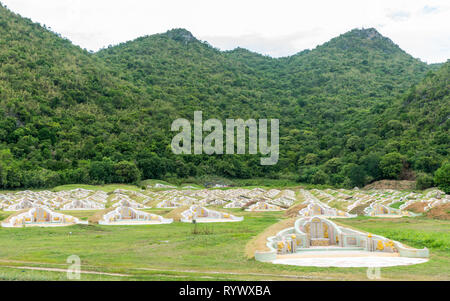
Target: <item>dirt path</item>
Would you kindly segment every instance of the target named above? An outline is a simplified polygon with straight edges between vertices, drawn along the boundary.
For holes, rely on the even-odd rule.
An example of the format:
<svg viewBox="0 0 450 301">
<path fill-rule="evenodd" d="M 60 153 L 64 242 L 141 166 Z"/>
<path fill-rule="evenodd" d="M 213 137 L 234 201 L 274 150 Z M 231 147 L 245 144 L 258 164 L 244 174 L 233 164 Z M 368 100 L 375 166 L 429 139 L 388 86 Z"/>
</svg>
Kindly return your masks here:
<svg viewBox="0 0 450 301">
<path fill-rule="evenodd" d="M 263 273 L 241 272 L 212 271 L 188 270 L 167 269 L 145 268 L 131 268 L 128 270 L 137 270 L 157 272 L 166 273 L 164 272 L 179 273 L 194 274 L 217 275 L 252 276 L 271 277 L 291 279 L 308 280 L 337 280 L 337 278 L 321 276 L 297 275 L 277 274 Z M 31 266 L 18 266 L 0 265 L 0 267 L 21 269 L 61 272 L 67 272 L 66 268 L 33 267 Z M 134 275 L 130 274 L 111 273 L 94 271 L 93 271 L 81 271 L 82 274 L 93 274 L 123 277 L 130 277 Z M 19 261 L 15 260 L 8 260 L 0 259 L 0 262 L 9 263 L 31 264 L 40 265 L 46 265 L 48 263 Z M 84 265 L 87 267 L 98 269 L 102 269 L 103 267 Z M 198 278 L 212 278 L 214 277 L 202 276 L 198 276 Z M 182 278 L 185 276 L 178 276 L 174 275 L 170 277 L 177 277 Z M 55 264 L 54 265 L 58 265 L 67 266 L 67 264 Z"/>
<path fill-rule="evenodd" d="M 1 267 L 17 269 L 21 269 L 32 270 L 43 271 L 62 272 L 67 272 L 67 269 L 53 268 L 36 267 L 22 266 L 1 266 Z M 88 274 L 105 275 L 110 276 L 127 277 L 132 276 L 127 274 L 110 273 L 93 271 L 80 271 L 81 274 Z"/>
<path fill-rule="evenodd" d="M 166 270 L 147 268 L 137 268 L 135 269 L 142 270 L 152 271 L 169 272 L 192 273 L 206 274 L 215 275 L 232 275 L 255 276 L 273 277 L 284 278 L 296 279 L 319 280 L 336 280 L 337 278 L 318 276 L 309 276 L 305 275 L 301 276 L 297 275 L 276 274 L 258 273 L 245 273 L 235 272 L 213 271 L 209 271 L 187 270 Z"/>
</svg>

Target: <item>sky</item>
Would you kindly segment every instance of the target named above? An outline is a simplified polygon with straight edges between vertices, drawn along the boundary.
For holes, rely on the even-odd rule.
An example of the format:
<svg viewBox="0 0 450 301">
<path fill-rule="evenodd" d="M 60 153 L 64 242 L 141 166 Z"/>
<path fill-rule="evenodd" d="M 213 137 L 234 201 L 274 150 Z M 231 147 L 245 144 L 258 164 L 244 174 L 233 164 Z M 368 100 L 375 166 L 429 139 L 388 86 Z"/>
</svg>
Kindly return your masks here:
<svg viewBox="0 0 450 301">
<path fill-rule="evenodd" d="M 375 28 L 411 55 L 428 63 L 444 62 L 450 58 L 450 1 L 444 0 L 300 0 L 138 0 L 0 0 L 7 7 L 22 16 L 45 25 L 83 48 L 93 51 L 143 36 L 159 33 L 175 28 L 186 28 L 196 37 L 224 51 L 240 47 L 259 53 L 276 57 L 289 56 L 305 49 L 312 49 L 336 36 L 355 28 Z"/>
</svg>

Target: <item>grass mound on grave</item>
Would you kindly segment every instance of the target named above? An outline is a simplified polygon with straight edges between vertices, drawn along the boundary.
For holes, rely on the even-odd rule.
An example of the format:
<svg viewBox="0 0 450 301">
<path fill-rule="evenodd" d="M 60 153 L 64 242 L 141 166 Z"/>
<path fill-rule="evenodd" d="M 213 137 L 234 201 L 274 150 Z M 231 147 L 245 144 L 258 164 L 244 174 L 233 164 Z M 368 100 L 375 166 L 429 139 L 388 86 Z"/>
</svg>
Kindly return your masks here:
<svg viewBox="0 0 450 301">
<path fill-rule="evenodd" d="M 416 213 L 424 213 L 425 211 L 425 207 L 429 204 L 425 202 L 415 202 L 406 207 L 405 210 L 410 211 Z"/>
<path fill-rule="evenodd" d="M 308 206 L 305 204 L 300 203 L 293 206 L 286 210 L 284 214 L 284 217 L 294 217 L 298 216 L 298 212 L 304 208 Z"/>
<path fill-rule="evenodd" d="M 189 209 L 191 207 L 189 206 L 182 206 L 175 209 L 174 209 L 167 214 L 166 213 L 165 218 L 172 219 L 175 221 L 180 221 L 182 217 L 181 214 L 183 212 Z"/>
<path fill-rule="evenodd" d="M 399 209 L 401 205 L 405 204 L 405 202 L 403 201 L 398 201 L 400 202 L 396 202 L 390 205 L 390 207 L 395 209 Z"/>
<path fill-rule="evenodd" d="M 438 205 L 432 208 L 428 211 L 426 212 L 426 216 L 430 218 L 437 219 L 446 220 L 450 220 L 450 203 L 448 203 L 446 204 Z"/>
<path fill-rule="evenodd" d="M 115 207 L 111 207 L 100 211 L 98 211 L 93 215 L 88 218 L 88 222 L 91 224 L 98 224 L 101 219 L 102 219 L 104 215 L 116 209 Z"/>
<path fill-rule="evenodd" d="M 351 210 L 348 212 L 351 214 L 355 214 L 359 216 L 364 216 L 365 214 L 364 209 L 368 207 L 369 207 L 372 202 L 367 202 L 369 203 L 361 204 L 355 207 Z"/>
<path fill-rule="evenodd" d="M 294 227 L 295 222 L 298 218 L 293 217 L 288 219 L 284 220 L 270 226 L 247 243 L 245 250 L 245 254 L 248 259 L 253 258 L 255 251 L 269 251 L 269 248 L 266 246 L 267 242 L 267 238 L 275 235 L 282 230 L 290 227 Z"/>
</svg>

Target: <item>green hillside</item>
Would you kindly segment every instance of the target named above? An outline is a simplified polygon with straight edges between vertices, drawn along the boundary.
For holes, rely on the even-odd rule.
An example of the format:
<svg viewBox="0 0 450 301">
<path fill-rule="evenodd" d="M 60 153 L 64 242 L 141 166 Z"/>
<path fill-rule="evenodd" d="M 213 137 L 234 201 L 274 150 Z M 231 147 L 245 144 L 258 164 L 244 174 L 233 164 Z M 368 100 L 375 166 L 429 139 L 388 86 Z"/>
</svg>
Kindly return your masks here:
<svg viewBox="0 0 450 301">
<path fill-rule="evenodd" d="M 449 159 L 450 149 L 450 60 L 438 70 L 428 73 L 423 81 L 410 89 L 408 93 L 404 94 L 380 119 L 386 126 L 379 126 L 388 143 L 395 150 L 405 155 L 405 160 L 410 167 L 415 170 L 418 175 L 419 187 L 426 188 L 436 185 L 450 193 L 450 163 Z M 433 181 L 432 174 L 441 166 Z"/>
<path fill-rule="evenodd" d="M 177 29 L 161 34 L 144 37 L 93 53 L 83 50 L 56 34 L 0 6 L 0 188 L 53 186 L 70 183 L 98 184 L 103 183 L 129 183 L 148 178 L 166 178 L 213 175 L 234 178 L 266 177 L 283 178 L 311 183 L 351 186 L 364 184 L 381 178 L 412 178 L 416 171 L 432 175 L 448 157 L 449 142 L 448 131 L 448 62 L 439 69 L 413 58 L 374 29 L 355 29 L 311 50 L 303 51 L 291 57 L 276 59 L 260 55 L 241 48 L 223 52 L 195 38 L 187 30 Z M 276 166 L 260 166 L 258 156 L 242 155 L 206 156 L 175 156 L 169 148 L 174 133 L 169 131 L 172 121 L 180 117 L 192 120 L 195 110 L 202 110 L 204 119 L 249 118 L 280 118 L 280 160 Z M 432 158 L 432 164 L 425 163 L 424 158 Z"/>
</svg>

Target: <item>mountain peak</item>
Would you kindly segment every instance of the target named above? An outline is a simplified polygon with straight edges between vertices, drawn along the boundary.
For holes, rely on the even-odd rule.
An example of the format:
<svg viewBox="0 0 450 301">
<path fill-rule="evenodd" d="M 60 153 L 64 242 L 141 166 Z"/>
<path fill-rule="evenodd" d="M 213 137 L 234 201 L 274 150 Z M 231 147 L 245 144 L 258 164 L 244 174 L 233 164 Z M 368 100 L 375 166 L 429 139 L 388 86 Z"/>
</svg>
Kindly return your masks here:
<svg viewBox="0 0 450 301">
<path fill-rule="evenodd" d="M 370 49 L 376 49 L 385 53 L 405 52 L 390 39 L 386 37 L 381 34 L 374 28 L 360 29 L 356 28 L 338 36 L 318 47 L 327 46 L 336 47 L 342 50 L 347 51 L 358 51 Z"/>
<path fill-rule="evenodd" d="M 167 31 L 164 35 L 176 41 L 178 41 L 186 43 L 186 44 L 190 42 L 197 41 L 197 39 L 193 36 L 191 32 L 185 29 L 181 28 L 175 28 L 177 29 L 172 29 Z"/>
<path fill-rule="evenodd" d="M 384 36 L 380 33 L 374 28 L 355 28 L 343 34 L 336 38 L 346 38 L 362 40 L 373 41 L 373 42 L 380 41 L 388 42 L 394 44 L 390 39 Z"/>
<path fill-rule="evenodd" d="M 373 40 L 377 38 L 386 38 L 378 32 L 375 28 L 369 28 L 365 29 L 363 28 L 361 29 L 354 29 L 348 33 L 352 33 L 353 35 L 368 39 Z"/>
</svg>

